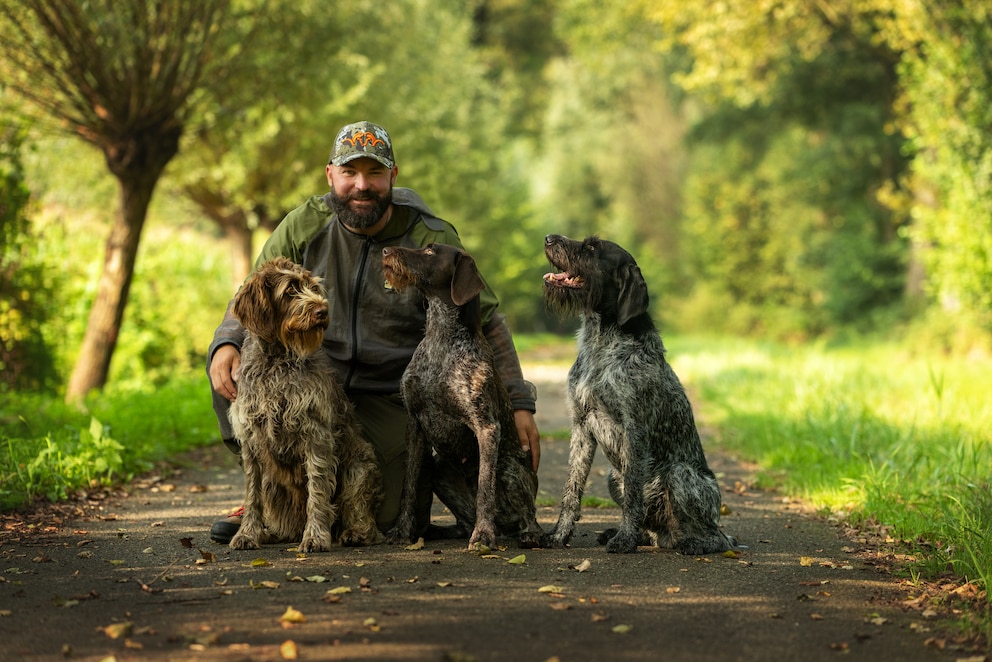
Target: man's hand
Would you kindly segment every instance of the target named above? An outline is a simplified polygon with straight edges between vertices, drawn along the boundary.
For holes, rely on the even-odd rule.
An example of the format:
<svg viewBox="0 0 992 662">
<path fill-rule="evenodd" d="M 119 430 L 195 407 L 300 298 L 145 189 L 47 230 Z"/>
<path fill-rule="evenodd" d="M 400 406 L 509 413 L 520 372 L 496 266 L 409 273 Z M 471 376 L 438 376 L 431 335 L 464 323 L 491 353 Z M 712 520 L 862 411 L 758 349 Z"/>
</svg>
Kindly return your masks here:
<svg viewBox="0 0 992 662">
<path fill-rule="evenodd" d="M 539 466 L 541 453 L 539 431 L 533 413 L 527 410 L 515 410 L 514 413 L 516 425 L 522 448 L 526 451 L 531 450 L 533 467 L 535 473 Z"/>
<path fill-rule="evenodd" d="M 237 382 L 239 378 L 240 366 L 240 352 L 236 346 L 229 344 L 225 344 L 216 349 L 210 363 L 209 376 L 213 390 L 232 402 L 237 398 Z"/>
</svg>

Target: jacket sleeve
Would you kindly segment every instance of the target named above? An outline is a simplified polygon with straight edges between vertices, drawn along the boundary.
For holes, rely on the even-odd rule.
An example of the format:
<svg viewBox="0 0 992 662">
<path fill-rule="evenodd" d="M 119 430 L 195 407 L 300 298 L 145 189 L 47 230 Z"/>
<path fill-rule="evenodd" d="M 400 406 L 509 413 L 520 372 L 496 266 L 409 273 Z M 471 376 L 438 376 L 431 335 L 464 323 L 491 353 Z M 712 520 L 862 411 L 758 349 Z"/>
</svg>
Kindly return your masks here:
<svg viewBox="0 0 992 662">
<path fill-rule="evenodd" d="M 493 350 L 498 371 L 508 391 L 514 410 L 526 410 L 536 412 L 536 387 L 524 379 L 519 361 L 505 317 L 502 313 L 494 312 L 483 329 L 485 336 Z"/>
<path fill-rule="evenodd" d="M 222 322 L 215 332 L 214 337 L 209 347 L 207 357 L 207 364 L 209 365 L 214 353 L 218 347 L 227 344 L 234 345 L 240 351 L 245 338 L 245 330 L 231 311 L 233 301 L 229 303 Z"/>
</svg>

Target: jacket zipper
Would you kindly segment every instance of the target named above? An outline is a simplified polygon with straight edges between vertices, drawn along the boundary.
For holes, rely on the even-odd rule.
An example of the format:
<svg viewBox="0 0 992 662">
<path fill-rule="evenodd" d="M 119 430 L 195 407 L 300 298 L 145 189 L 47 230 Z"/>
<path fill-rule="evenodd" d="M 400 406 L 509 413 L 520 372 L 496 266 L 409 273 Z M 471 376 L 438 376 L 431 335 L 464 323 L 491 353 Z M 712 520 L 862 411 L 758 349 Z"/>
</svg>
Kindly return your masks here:
<svg viewBox="0 0 992 662">
<path fill-rule="evenodd" d="M 371 237 L 366 236 L 353 290 L 350 331 L 352 339 L 352 350 L 348 374 L 345 381 L 344 388 L 346 392 L 350 391 L 358 360 L 359 348 L 358 318 L 360 306 L 360 296 L 363 284 L 366 277 L 368 259 L 373 241 Z"/>
</svg>

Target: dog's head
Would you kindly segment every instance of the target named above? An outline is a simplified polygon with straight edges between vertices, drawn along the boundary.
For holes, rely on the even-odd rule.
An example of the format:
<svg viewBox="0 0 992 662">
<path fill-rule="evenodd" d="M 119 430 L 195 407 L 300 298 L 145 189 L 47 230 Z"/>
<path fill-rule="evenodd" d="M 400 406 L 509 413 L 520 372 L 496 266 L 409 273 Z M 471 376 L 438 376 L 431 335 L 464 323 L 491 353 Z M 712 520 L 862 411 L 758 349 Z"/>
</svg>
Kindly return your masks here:
<svg viewBox="0 0 992 662">
<path fill-rule="evenodd" d="M 548 235 L 545 239 L 545 254 L 550 263 L 558 271 L 544 275 L 545 301 L 551 309 L 561 313 L 598 314 L 606 321 L 614 321 L 621 327 L 638 317 L 647 314 L 649 298 L 646 283 L 633 257 L 617 244 L 592 236 L 580 242 L 560 235 Z"/>
<path fill-rule="evenodd" d="M 458 307 L 467 326 L 477 326 L 480 306 L 479 296 L 485 285 L 473 258 L 466 252 L 456 247 L 444 244 L 430 244 L 422 248 L 387 247 L 383 249 L 383 270 L 386 281 L 398 291 L 410 286 L 417 288 L 426 298 L 438 300 L 450 306 Z"/>
<path fill-rule="evenodd" d="M 321 279 L 312 275 L 308 270 L 286 258 L 280 257 L 265 262 L 246 280 L 234 298 L 232 311 L 248 332 L 269 343 L 279 343 L 291 352 L 301 357 L 312 354 L 321 346 L 328 323 L 328 305 Z"/>
</svg>

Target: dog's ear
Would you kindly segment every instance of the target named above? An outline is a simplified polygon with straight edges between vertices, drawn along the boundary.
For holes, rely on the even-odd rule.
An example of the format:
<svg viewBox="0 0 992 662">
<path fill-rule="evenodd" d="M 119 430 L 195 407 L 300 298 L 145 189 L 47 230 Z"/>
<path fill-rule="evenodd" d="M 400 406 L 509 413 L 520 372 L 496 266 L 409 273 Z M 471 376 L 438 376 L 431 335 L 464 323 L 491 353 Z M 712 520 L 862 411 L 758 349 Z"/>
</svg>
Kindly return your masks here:
<svg viewBox="0 0 992 662">
<path fill-rule="evenodd" d="M 617 274 L 617 278 L 620 289 L 618 300 L 618 322 L 621 327 L 632 319 L 648 311 L 649 296 L 646 283 L 637 264 L 629 264 L 622 267 Z"/>
<path fill-rule="evenodd" d="M 462 306 L 477 296 L 484 289 L 485 285 L 477 269 L 474 259 L 466 253 L 459 251 L 455 256 L 455 262 L 451 285 L 451 295 L 453 303 L 457 306 Z"/>
<path fill-rule="evenodd" d="M 232 313 L 247 330 L 268 341 L 274 340 L 276 336 L 272 331 L 273 321 L 275 313 L 270 300 L 267 274 L 263 271 L 258 271 L 246 280 L 236 294 L 232 306 Z"/>
</svg>

